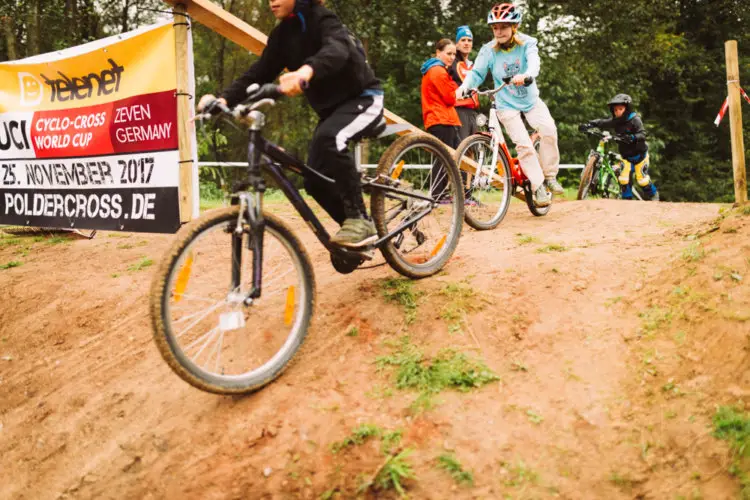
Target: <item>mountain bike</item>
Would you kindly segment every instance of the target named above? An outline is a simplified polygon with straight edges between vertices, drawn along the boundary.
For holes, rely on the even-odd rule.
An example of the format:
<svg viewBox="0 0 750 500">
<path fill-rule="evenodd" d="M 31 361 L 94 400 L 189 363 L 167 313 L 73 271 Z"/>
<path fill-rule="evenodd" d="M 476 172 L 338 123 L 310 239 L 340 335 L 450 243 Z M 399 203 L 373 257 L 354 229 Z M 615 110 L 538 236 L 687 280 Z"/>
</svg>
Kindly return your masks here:
<svg viewBox="0 0 750 500">
<path fill-rule="evenodd" d="M 530 182 L 521 168 L 518 158 L 511 155 L 493 104 L 489 114 L 489 130 L 472 135 L 463 140 L 456 150 L 456 162 L 458 166 L 471 165 L 472 174 L 467 175 L 466 186 L 468 195 L 464 213 L 466 223 L 476 230 L 487 230 L 495 228 L 504 218 L 510 204 L 510 195 L 525 201 L 532 214 L 536 216 L 545 216 L 552 206 L 540 207 L 535 206 Z M 509 78 L 505 78 L 502 85 L 492 90 L 471 90 L 477 94 L 491 97 L 511 83 Z M 487 118 L 480 114 L 478 125 L 483 126 L 487 122 Z M 534 150 L 538 152 L 538 134 L 534 134 Z M 529 77 L 523 82 L 527 86 L 532 84 L 533 78 Z"/>
<path fill-rule="evenodd" d="M 620 199 L 622 195 L 619 180 L 619 166 L 623 160 L 620 154 L 606 149 L 607 142 L 623 142 L 620 138 L 605 131 L 594 129 L 587 129 L 583 132 L 600 139 L 596 149 L 590 151 L 580 180 L 577 199 L 581 200 L 591 197 L 597 197 L 613 199 Z M 642 199 L 635 187 L 632 192 L 637 199 Z"/>
<path fill-rule="evenodd" d="M 263 210 L 263 195 L 268 177 L 275 183 L 330 254 L 335 268 L 342 273 L 352 272 L 379 249 L 392 269 L 410 278 L 422 278 L 438 273 L 454 252 L 462 229 L 464 201 L 460 175 L 449 150 L 437 139 L 426 134 L 412 133 L 396 139 L 384 152 L 373 177 L 363 177 L 363 184 L 370 194 L 372 215 L 379 238 L 369 246 L 353 250 L 333 244 L 326 229 L 283 171 L 317 176 L 327 182 L 335 182 L 262 137 L 266 118 L 261 109 L 274 104 L 281 94 L 277 85 L 250 86 L 247 101 L 231 110 L 223 106 L 222 113 L 245 125 L 249 131 L 247 176 L 234 184 L 230 207 L 210 211 L 183 227 L 163 259 L 152 284 L 150 309 L 155 341 L 163 358 L 177 375 L 199 389 L 220 394 L 241 394 L 256 391 L 278 377 L 298 351 L 308 332 L 315 300 L 315 282 L 311 262 L 300 240 L 282 219 Z M 408 169 L 408 165 L 430 165 L 426 170 Z M 379 124 L 377 133 L 387 128 L 384 121 Z"/>
</svg>

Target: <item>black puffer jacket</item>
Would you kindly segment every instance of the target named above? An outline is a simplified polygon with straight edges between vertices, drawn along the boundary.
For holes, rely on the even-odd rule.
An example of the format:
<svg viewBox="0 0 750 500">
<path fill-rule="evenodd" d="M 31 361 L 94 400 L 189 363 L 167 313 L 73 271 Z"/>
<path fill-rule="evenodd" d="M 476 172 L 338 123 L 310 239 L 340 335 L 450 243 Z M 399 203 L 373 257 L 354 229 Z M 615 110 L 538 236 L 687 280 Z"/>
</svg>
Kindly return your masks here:
<svg viewBox="0 0 750 500">
<path fill-rule="evenodd" d="M 589 125 L 601 128 L 614 129 L 615 133 L 632 143 L 618 143 L 619 148 L 619 152 L 625 159 L 635 159 L 645 156 L 648 150 L 648 146 L 646 142 L 647 134 L 640 117 L 634 112 L 630 112 L 627 116 L 624 114 L 619 118 L 600 119 L 589 122 Z"/>
<path fill-rule="evenodd" d="M 246 94 L 246 88 L 253 83 L 262 84 L 272 82 L 285 68 L 293 72 L 308 63 L 315 72 L 305 93 L 310 104 L 321 118 L 325 118 L 340 104 L 360 95 L 367 89 L 380 89 L 380 83 L 351 34 L 334 13 L 320 5 L 311 5 L 298 1 L 295 15 L 281 21 L 272 31 L 268 38 L 267 46 L 259 59 L 221 94 L 231 107 L 242 101 Z"/>
</svg>

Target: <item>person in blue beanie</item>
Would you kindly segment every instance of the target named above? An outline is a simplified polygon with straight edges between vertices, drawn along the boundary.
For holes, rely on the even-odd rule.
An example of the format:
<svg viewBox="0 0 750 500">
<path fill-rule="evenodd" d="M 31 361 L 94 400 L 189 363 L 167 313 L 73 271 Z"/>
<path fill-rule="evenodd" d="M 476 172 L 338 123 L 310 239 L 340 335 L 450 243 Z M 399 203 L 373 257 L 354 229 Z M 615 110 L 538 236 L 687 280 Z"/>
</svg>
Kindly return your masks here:
<svg viewBox="0 0 750 500">
<path fill-rule="evenodd" d="M 466 76 L 471 69 L 473 64 L 469 57 L 473 47 L 473 35 L 469 27 L 465 25 L 458 27 L 456 34 L 456 58 L 448 71 L 458 86 L 461 85 Z M 479 101 L 476 95 L 457 100 L 455 105 L 461 124 L 458 133 L 460 141 L 471 135 L 477 133 L 476 119 L 479 107 Z"/>
</svg>

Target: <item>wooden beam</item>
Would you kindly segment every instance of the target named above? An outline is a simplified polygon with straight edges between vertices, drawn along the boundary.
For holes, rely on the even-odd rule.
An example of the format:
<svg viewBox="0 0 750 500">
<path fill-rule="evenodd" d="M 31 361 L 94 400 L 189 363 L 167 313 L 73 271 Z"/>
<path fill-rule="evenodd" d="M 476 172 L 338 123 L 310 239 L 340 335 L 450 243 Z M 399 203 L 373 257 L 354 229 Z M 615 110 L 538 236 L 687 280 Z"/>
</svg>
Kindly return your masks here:
<svg viewBox="0 0 750 500">
<path fill-rule="evenodd" d="M 731 40 L 725 43 L 725 49 L 727 72 L 727 82 L 732 158 L 734 180 L 735 202 L 742 205 L 748 201 L 744 145 L 743 138 L 739 73 L 737 41 Z"/>
</svg>

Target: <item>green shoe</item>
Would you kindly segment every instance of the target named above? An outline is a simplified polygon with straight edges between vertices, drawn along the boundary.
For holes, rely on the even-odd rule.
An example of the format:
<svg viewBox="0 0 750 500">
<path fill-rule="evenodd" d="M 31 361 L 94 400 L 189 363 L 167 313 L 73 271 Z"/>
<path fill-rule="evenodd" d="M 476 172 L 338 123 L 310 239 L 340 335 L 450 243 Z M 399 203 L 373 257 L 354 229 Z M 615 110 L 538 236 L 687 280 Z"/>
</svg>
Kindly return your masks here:
<svg viewBox="0 0 750 500">
<path fill-rule="evenodd" d="M 361 247 L 374 242 L 377 240 L 377 232 L 372 221 L 364 219 L 346 219 L 341 228 L 331 239 L 332 242 L 341 246 L 354 248 Z"/>
</svg>

